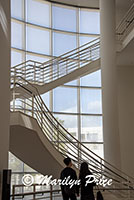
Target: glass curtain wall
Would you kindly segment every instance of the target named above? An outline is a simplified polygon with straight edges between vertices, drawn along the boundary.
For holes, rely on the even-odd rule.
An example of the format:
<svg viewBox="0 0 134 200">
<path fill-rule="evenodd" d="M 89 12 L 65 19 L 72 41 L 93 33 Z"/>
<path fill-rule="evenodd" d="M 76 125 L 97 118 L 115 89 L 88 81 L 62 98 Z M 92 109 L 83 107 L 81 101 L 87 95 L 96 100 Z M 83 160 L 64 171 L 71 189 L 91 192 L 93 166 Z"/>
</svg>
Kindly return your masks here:
<svg viewBox="0 0 134 200">
<path fill-rule="evenodd" d="M 27 60 L 33 60 L 41 62 L 44 62 L 52 58 L 62 54 L 94 39 L 99 36 L 100 32 L 99 15 L 99 10 L 77 8 L 55 4 L 42 0 L 11 0 L 11 65 L 13 66 Z M 55 116 L 72 135 L 77 138 L 93 151 L 102 157 L 103 157 L 103 142 L 102 119 L 101 87 L 101 70 L 95 72 L 57 88 L 47 93 L 42 95 L 44 101 Z M 17 159 L 16 164 L 13 168 L 16 173 L 16 166 L 22 171 L 28 170 L 28 167 L 21 163 L 19 164 Z M 15 163 L 15 159 L 10 153 L 10 167 L 14 161 Z"/>
</svg>

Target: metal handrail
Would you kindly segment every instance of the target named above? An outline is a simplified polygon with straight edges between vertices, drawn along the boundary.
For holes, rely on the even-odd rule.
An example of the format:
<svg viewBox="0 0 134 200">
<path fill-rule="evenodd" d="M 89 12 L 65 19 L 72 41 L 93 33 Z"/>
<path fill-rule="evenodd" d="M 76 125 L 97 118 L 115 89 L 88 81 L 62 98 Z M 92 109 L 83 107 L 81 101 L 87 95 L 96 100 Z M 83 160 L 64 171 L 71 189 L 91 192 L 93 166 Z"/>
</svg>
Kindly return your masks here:
<svg viewBox="0 0 134 200">
<path fill-rule="evenodd" d="M 70 51 L 58 57 L 41 64 L 38 63 L 31 60 L 15 66 L 11 69 L 11 77 L 14 76 L 20 76 L 32 83 L 37 84 L 44 85 L 42 84 L 48 83 L 64 76 L 79 68 L 80 68 L 97 59 L 100 57 L 99 53 L 99 49 L 100 45 L 99 38 L 98 38 L 94 40 L 89 42 L 90 43 L 85 44 L 80 47 Z"/>
<path fill-rule="evenodd" d="M 42 85 L 48 83 L 64 76 L 79 68 L 84 66 L 91 62 L 100 58 L 100 39 L 99 37 L 89 42 L 88 43 L 83 45 L 60 56 L 52 59 L 43 63 L 42 63 L 35 61 L 29 60 L 20 64 L 17 65 L 11 68 L 11 77 L 14 76 L 21 76 L 25 79 L 34 84 L 37 84 Z M 117 39 L 118 41 L 122 41 L 126 36 L 128 34 L 129 34 L 132 29 L 134 25 L 134 4 L 133 4 L 123 18 L 117 27 L 116 31 Z"/>
<path fill-rule="evenodd" d="M 64 130 L 65 131 L 67 130 L 63 127 L 62 126 L 54 117 L 48 109 L 44 103 L 41 98 L 37 90 L 38 96 L 39 96 L 41 100 L 41 104 L 44 104 L 43 106 L 45 106 L 45 108 L 47 111 L 56 122 L 58 125 L 59 126 L 61 126 Z M 26 88 L 22 85 L 22 87 L 21 85 L 17 83 L 17 85 L 21 86 L 21 87 L 25 89 L 32 94 L 32 92 Z M 25 99 L 25 98 L 21 100 L 22 102 L 23 103 L 24 103 L 29 106 L 31 105 L 27 103 L 26 103 L 24 99 Z M 72 140 L 76 140 L 76 138 L 71 135 L 71 137 L 74 139 Z M 43 111 L 39 110 L 41 111 L 38 110 L 37 112 L 39 113 L 40 112 L 41 113 Z M 97 156 L 94 152 L 93 154 L 96 156 Z M 35 88 L 33 89 L 37 89 L 33 86 L 31 86 Z M 36 94 L 35 99 L 37 96 Z M 22 79 L 23 78 L 19 77 L 20 78 Z M 78 139 L 77 142 L 79 142 Z M 71 142 L 73 141 L 68 141 Z M 101 159 L 99 156 L 98 157 Z M 24 80 L 25 79 L 23 79 L 23 80 Z M 27 82 L 27 81 L 26 80 L 26 82 Z M 30 100 L 29 99 L 29 101 L 30 101 Z M 37 110 L 37 109 L 36 108 L 36 110 Z M 112 165 L 111 164 L 111 166 L 112 166 Z"/>
<path fill-rule="evenodd" d="M 117 27 L 116 32 L 118 42 L 119 41 L 123 41 L 124 39 L 130 32 L 134 26 L 134 3 L 133 3 L 129 10 L 127 12 L 124 16 L 121 21 Z"/>
<path fill-rule="evenodd" d="M 18 188 L 23 188 L 28 186 L 22 185 L 13 185 L 12 190 L 12 194 L 9 196 L 13 199 L 11 200 L 15 200 L 17 196 L 18 197 L 22 197 L 24 198 L 26 196 L 31 196 L 32 194 L 34 200 L 36 197 L 36 195 L 43 194 L 41 195 L 45 194 L 49 194 L 49 196 L 50 200 L 54 199 L 53 198 L 53 193 L 58 193 L 56 192 L 60 193 L 61 191 L 61 189 L 53 189 L 53 187 L 54 186 L 50 185 L 50 189 L 48 190 L 44 190 L 38 191 L 36 190 L 36 186 L 40 186 L 37 184 L 33 184 L 29 187 L 33 187 L 33 192 L 28 192 L 22 193 L 24 192 L 20 193 L 15 193 L 15 189 Z"/>
<path fill-rule="evenodd" d="M 86 147 L 74 137 L 57 121 L 44 103 L 36 87 L 32 86 L 32 84 L 28 84 L 28 81 L 27 81 L 20 77 L 15 77 L 14 79 L 13 96 L 13 106 L 11 110 L 14 111 L 19 111 L 29 115 L 35 118 L 45 135 L 48 139 L 53 145 L 57 151 L 61 153 L 64 156 L 70 156 L 74 162 L 75 166 L 79 167 L 80 163 L 84 161 L 84 160 L 88 162 L 90 170 L 94 173 L 97 178 L 102 177 L 108 178 L 112 178 L 113 180 L 113 186 L 123 187 L 128 188 L 133 188 L 133 184 L 134 180 L 133 178 L 128 176 L 123 172 L 122 172 L 112 165 L 97 155 Z M 18 90 L 20 94 L 18 96 Z M 19 102 L 19 104 L 16 103 Z"/>
<path fill-rule="evenodd" d="M 100 57 L 99 53 L 99 49 L 100 45 L 99 38 L 98 38 L 94 40 L 89 42 L 90 43 L 85 44 L 80 47 L 70 51 L 58 57 L 41 64 L 37 62 L 30 60 L 26 62 L 22 63 L 11 68 L 11 77 L 14 76 L 21 76 L 25 79 L 32 83 L 37 84 L 43 84 L 48 83 L 56 79 L 64 76 L 77 69 L 86 65 L 94 60 L 98 59 Z"/>
<path fill-rule="evenodd" d="M 41 85 L 45 84 L 62 77 L 68 74 L 77 69 L 86 65 L 91 62 L 100 58 L 100 39 L 99 37 L 94 40 L 91 41 L 86 44 L 83 45 L 60 56 L 52 59 L 43 63 L 42 63 L 35 61 L 29 60 L 13 67 L 11 69 L 11 76 L 21 76 L 25 79 L 32 83 Z M 116 30 L 117 40 L 121 41 L 129 34 L 132 29 L 134 25 L 134 4 L 133 4 L 121 21 Z"/>
<path fill-rule="evenodd" d="M 60 193 L 61 191 L 61 189 L 53 189 L 53 187 L 54 186 L 50 185 L 50 189 L 48 190 L 42 190 L 38 191 L 36 190 L 36 186 L 39 186 L 39 184 L 33 184 L 29 187 L 33 187 L 33 192 L 28 192 L 22 193 L 24 192 L 20 193 L 15 193 L 15 189 L 18 188 L 22 187 L 23 188 L 27 186 L 23 185 L 13 185 L 12 190 L 12 194 L 10 196 L 12 199 L 13 200 L 16 198 L 14 197 L 22 197 L 24 198 L 25 196 L 29 196 L 33 195 L 33 198 L 37 197 L 36 196 L 36 195 L 41 194 L 41 195 L 49 193 L 50 194 L 49 198 L 51 199 L 49 200 L 52 200 L 53 194 L 54 193 Z M 99 190 L 104 191 L 129 191 L 133 189 L 130 188 L 111 188 L 113 187 L 105 188 L 105 189 L 102 187 L 100 187 Z M 95 186 L 94 191 L 96 191 L 97 193 L 98 190 L 97 186 L 96 188 Z M 61 194 L 60 195 L 61 197 Z"/>
<path fill-rule="evenodd" d="M 69 133 L 54 117 L 48 109 L 41 98 L 38 90 L 31 84 L 38 84 L 42 85 L 50 82 L 64 76 L 77 69 L 84 66 L 93 61 L 97 60 L 100 56 L 100 42 L 99 38 L 98 38 L 80 47 L 70 51 L 58 57 L 44 63 L 36 62 L 31 60 L 27 61 L 15 66 L 11 70 L 11 81 L 13 84 L 13 105 L 11 108 L 12 111 L 18 111 L 23 112 L 35 118 L 45 135 L 57 150 L 64 156 L 70 156 L 74 162 L 75 166 L 79 167 L 80 163 L 84 160 L 88 162 L 90 169 L 99 179 L 99 176 L 107 178 L 112 178 L 114 183 L 113 188 L 114 190 L 117 186 L 121 188 L 122 186 L 128 189 L 133 189 L 133 185 L 134 179 L 118 169 L 100 157 L 90 150 Z M 133 4 L 126 16 L 118 27 L 117 30 L 118 40 L 121 40 L 132 30 L 134 18 L 134 4 Z M 18 97 L 16 95 L 16 88 L 20 93 Z M 17 100 L 21 105 L 17 105 Z M 127 22 L 127 26 L 125 25 Z"/>
</svg>

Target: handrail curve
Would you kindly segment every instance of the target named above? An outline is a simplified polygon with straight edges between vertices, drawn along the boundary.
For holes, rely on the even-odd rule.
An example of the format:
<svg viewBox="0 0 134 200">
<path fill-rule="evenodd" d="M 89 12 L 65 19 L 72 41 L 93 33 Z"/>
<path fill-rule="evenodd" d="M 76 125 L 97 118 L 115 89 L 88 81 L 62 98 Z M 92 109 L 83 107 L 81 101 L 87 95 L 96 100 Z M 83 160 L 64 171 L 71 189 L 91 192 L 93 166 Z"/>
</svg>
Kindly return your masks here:
<svg viewBox="0 0 134 200">
<path fill-rule="evenodd" d="M 80 47 L 70 51 L 60 56 L 41 64 L 38 62 L 30 60 L 15 66 L 11 68 L 11 77 L 14 76 L 20 76 L 33 84 L 36 84 L 43 85 L 57 79 L 62 77 L 77 69 L 82 67 L 99 58 L 100 57 L 99 52 L 100 43 L 99 38 L 98 38 L 94 40 L 89 42 L 90 43 L 85 44 Z"/>
<path fill-rule="evenodd" d="M 45 135 L 48 139 L 53 145 L 64 157 L 66 156 L 70 156 L 74 162 L 75 166 L 79 168 L 81 162 L 84 160 L 89 164 L 90 169 L 95 175 L 99 180 L 100 177 L 111 178 L 113 179 L 113 187 L 119 187 L 123 186 L 124 187 L 133 189 L 133 185 L 134 179 L 118 169 L 97 155 L 89 149 L 79 141 L 66 130 L 57 120 L 52 114 L 47 107 L 43 101 L 36 87 L 29 83 L 21 77 L 14 77 L 13 89 L 12 91 L 13 99 L 11 105 L 11 111 L 19 111 L 31 116 L 35 118 Z M 18 96 L 18 92 L 17 88 L 19 87 L 20 94 Z M 28 88 L 25 86 L 29 86 Z"/>
</svg>

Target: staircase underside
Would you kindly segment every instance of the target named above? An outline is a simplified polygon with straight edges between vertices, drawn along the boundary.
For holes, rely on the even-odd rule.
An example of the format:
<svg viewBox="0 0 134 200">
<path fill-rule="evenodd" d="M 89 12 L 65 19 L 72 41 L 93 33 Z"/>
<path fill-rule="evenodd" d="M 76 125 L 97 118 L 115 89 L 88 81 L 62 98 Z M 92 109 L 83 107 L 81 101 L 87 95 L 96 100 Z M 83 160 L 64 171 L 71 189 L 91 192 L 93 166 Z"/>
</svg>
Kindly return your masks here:
<svg viewBox="0 0 134 200">
<path fill-rule="evenodd" d="M 60 174 L 60 172 L 63 168 L 64 166 L 63 161 L 63 157 L 53 146 L 48 140 L 46 136 L 44 135 L 37 122 L 35 119 L 24 114 L 19 112 L 12 112 L 10 115 L 10 152 L 11 152 L 25 163 L 40 173 L 44 175 L 53 175 L 54 178 L 59 178 Z"/>
<path fill-rule="evenodd" d="M 65 167 L 63 163 L 63 161 L 64 157 L 57 151 L 49 141 L 42 131 L 37 122 L 34 118 L 26 115 L 20 112 L 11 112 L 10 116 L 10 152 L 11 152 L 20 159 L 32 168 L 43 175 L 53 176 L 52 179 L 55 178 L 60 178 L 60 174 L 61 170 Z M 107 190 L 103 190 L 105 191 L 102 191 L 104 198 L 104 199 L 115 200 L 122 199 L 122 200 L 127 198 L 122 197 L 123 195 L 120 190 L 115 193 L 115 192 Z M 76 171 L 78 176 L 78 169 L 74 168 Z"/>
<path fill-rule="evenodd" d="M 86 64 L 86 65 L 71 72 L 66 75 L 56 79 L 57 80 L 54 80 L 49 83 L 39 85 L 37 82 L 37 84 L 33 84 L 31 81 L 32 86 L 35 86 L 38 90 L 39 94 L 43 94 L 55 88 L 71 81 L 75 80 L 80 77 L 87 75 L 100 69 L 100 59 L 97 59 L 97 60 L 90 62 L 92 63 Z M 31 87 L 28 83 L 26 86 L 25 84 L 25 89 L 26 87 L 29 91 Z M 18 94 L 17 96 L 19 97 L 20 90 L 19 92 L 19 86 L 16 90 L 16 94 L 17 92 Z M 12 92 L 13 89 L 11 89 L 11 93 L 12 95 L 13 90 Z M 11 99 L 11 101 L 13 97 L 11 95 Z M 21 95 L 23 95 L 22 92 L 21 90 Z"/>
<path fill-rule="evenodd" d="M 77 69 L 62 77 L 50 82 L 50 83 L 45 84 L 40 86 L 41 85 L 33 84 L 38 90 L 40 94 L 46 93 L 47 92 L 59 86 L 69 82 L 77 79 L 78 78 L 86 75 L 96 71 L 100 69 L 100 59 L 93 61 L 90 63 L 82 67 Z"/>
</svg>

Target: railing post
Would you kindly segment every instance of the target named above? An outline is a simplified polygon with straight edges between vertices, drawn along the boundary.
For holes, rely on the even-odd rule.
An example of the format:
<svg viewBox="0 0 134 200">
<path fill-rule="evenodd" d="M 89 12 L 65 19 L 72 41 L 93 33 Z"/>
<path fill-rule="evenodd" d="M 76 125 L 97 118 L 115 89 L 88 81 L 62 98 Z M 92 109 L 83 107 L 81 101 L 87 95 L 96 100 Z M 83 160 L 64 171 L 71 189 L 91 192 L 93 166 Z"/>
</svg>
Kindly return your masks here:
<svg viewBox="0 0 134 200">
<path fill-rule="evenodd" d="M 78 46 L 78 61 L 77 68 L 80 68 L 81 61 L 80 56 L 80 52 L 79 54 L 80 48 Z M 77 61 L 76 60 L 76 62 L 77 62 Z"/>
<path fill-rule="evenodd" d="M 92 60 L 92 55 L 91 46 L 89 49 L 89 56 L 91 62 Z"/>
<path fill-rule="evenodd" d="M 57 78 L 59 78 L 59 64 L 57 60 Z"/>
<path fill-rule="evenodd" d="M 59 151 L 59 124 L 57 124 L 57 148 Z"/>
<path fill-rule="evenodd" d="M 21 71 L 22 78 L 25 78 L 23 74 L 23 66 L 22 64 Z"/>
<path fill-rule="evenodd" d="M 13 111 L 15 111 L 15 84 L 16 78 L 14 76 L 13 89 Z"/>
<path fill-rule="evenodd" d="M 52 198 L 53 190 L 52 192 L 53 188 L 51 184 L 50 186 L 50 200 L 52 200 Z"/>
<path fill-rule="evenodd" d="M 44 65 L 41 67 L 43 67 L 42 72 L 42 83 L 45 83 L 44 71 L 45 71 Z"/>
<path fill-rule="evenodd" d="M 80 142 L 78 140 L 78 170 L 80 167 L 80 149 L 81 145 L 80 147 Z"/>
<path fill-rule="evenodd" d="M 22 70 L 22 78 L 27 79 L 27 76 L 26 71 L 27 73 L 26 65 L 23 64 L 22 67 L 23 65 Z"/>
<path fill-rule="evenodd" d="M 43 127 L 43 103 L 41 106 L 41 130 Z"/>
<path fill-rule="evenodd" d="M 68 73 L 68 60 L 66 60 L 66 76 Z"/>
<path fill-rule="evenodd" d="M 33 196 L 33 200 L 37 199 L 35 198 L 36 196 L 35 191 L 36 193 L 36 186 L 37 185 L 33 184 L 33 193 L 34 191 Z"/>
<path fill-rule="evenodd" d="M 13 185 L 12 192 L 12 200 L 16 199 L 14 198 L 15 192 L 15 185 Z"/>
<path fill-rule="evenodd" d="M 32 117 L 34 117 L 34 95 L 32 93 Z"/>
<path fill-rule="evenodd" d="M 16 73 L 16 67 L 15 69 L 14 75 L 14 79 L 15 81 Z"/>
<path fill-rule="evenodd" d="M 127 179 L 128 189 L 128 195 L 127 199 L 130 199 L 131 197 L 131 191 L 129 186 L 130 182 L 129 181 L 129 177 L 127 175 Z"/>
<path fill-rule="evenodd" d="M 102 168 L 103 170 L 102 165 L 102 159 L 100 160 L 101 166 L 101 179 L 103 175 Z"/>
<path fill-rule="evenodd" d="M 34 84 L 36 81 L 36 63 L 34 61 Z"/>
</svg>

